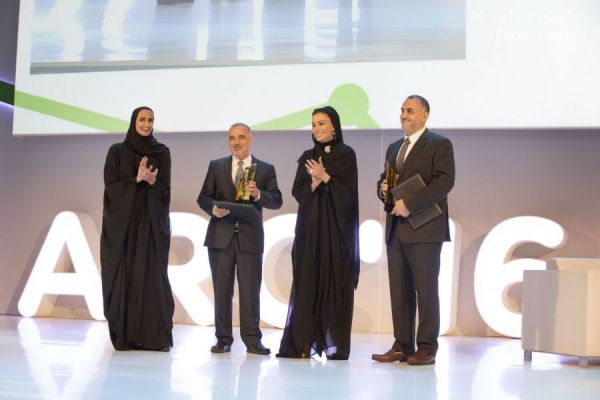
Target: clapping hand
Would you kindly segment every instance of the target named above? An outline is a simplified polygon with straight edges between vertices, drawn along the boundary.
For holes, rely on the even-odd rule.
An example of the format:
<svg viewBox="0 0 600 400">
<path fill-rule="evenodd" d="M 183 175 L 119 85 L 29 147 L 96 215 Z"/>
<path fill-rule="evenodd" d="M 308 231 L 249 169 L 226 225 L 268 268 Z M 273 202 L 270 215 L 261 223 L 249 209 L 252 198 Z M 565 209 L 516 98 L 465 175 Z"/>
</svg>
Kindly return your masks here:
<svg viewBox="0 0 600 400">
<path fill-rule="evenodd" d="M 147 181 L 150 185 L 154 185 L 156 181 L 157 176 L 158 172 L 158 168 L 154 168 L 152 165 L 148 166 L 148 159 L 145 155 L 140 162 L 137 175 L 136 182 Z"/>
<path fill-rule="evenodd" d="M 319 183 L 323 182 L 327 183 L 331 176 L 327 173 L 322 160 L 320 156 L 318 162 L 312 159 L 308 159 L 305 164 L 306 169 L 309 175 L 311 176 L 313 184 L 315 183 L 319 184 Z"/>
</svg>

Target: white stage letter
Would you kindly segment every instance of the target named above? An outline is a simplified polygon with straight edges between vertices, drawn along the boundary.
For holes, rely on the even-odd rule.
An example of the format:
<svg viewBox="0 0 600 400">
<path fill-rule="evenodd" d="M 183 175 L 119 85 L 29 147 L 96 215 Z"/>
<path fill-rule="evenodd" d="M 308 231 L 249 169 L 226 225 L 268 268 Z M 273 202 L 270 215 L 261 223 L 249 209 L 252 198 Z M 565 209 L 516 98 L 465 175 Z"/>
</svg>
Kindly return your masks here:
<svg viewBox="0 0 600 400">
<path fill-rule="evenodd" d="M 65 211 L 58 214 L 54 219 L 18 303 L 18 310 L 24 316 L 46 316 L 50 314 L 56 301 L 56 295 L 80 295 L 84 297 L 91 315 L 95 320 L 104 320 L 100 276 L 98 268 L 99 262 L 98 246 L 99 238 L 97 229 L 92 219 L 89 215 Z M 61 256 L 65 245 L 72 261 L 74 272 L 63 272 L 65 266 Z M 87 237 L 94 245 L 92 251 L 86 239 Z M 58 267 L 59 271 L 54 270 Z"/>
<path fill-rule="evenodd" d="M 521 314 L 512 311 L 507 308 L 505 302 L 508 290 L 513 284 L 522 282 L 524 270 L 539 270 L 545 268 L 545 262 L 541 260 L 528 258 L 509 260 L 514 250 L 522 244 L 532 242 L 554 249 L 559 247 L 566 241 L 566 234 L 562 227 L 555 222 L 545 218 L 530 216 L 523 216 L 505 220 L 493 228 L 484 239 L 478 254 L 475 267 L 474 286 L 476 305 L 484 321 L 497 332 L 503 335 L 513 337 L 521 337 Z"/>
<path fill-rule="evenodd" d="M 274 327 L 284 328 L 286 320 L 288 308 L 288 301 L 283 302 L 279 300 L 271 293 L 270 288 L 276 285 L 276 268 L 281 267 L 280 253 L 284 248 L 292 243 L 295 235 L 296 214 L 284 214 L 272 218 L 264 223 L 265 238 L 263 268 L 263 279 L 260 298 L 261 304 L 261 319 Z M 292 266 L 290 257 L 285 258 L 290 261 L 288 265 Z M 291 266 L 290 269 L 290 282 L 291 280 Z"/>
<path fill-rule="evenodd" d="M 168 272 L 172 290 L 192 320 L 199 325 L 206 326 L 214 324 L 214 309 L 211 301 L 202 290 L 198 284 L 210 276 L 210 267 L 208 261 L 207 249 L 203 245 L 208 223 L 205 219 L 195 214 L 180 212 L 172 212 L 170 215 L 172 231 L 172 237 L 183 237 L 189 239 L 193 245 L 192 257 L 187 263 L 179 265 L 169 265 Z"/>
<path fill-rule="evenodd" d="M 453 220 L 449 218 L 449 225 L 451 241 L 443 243 L 440 259 L 440 271 L 438 279 L 438 290 L 440 302 L 440 336 L 450 332 L 454 329 L 456 322 L 457 294 L 458 287 L 460 259 L 461 239 L 462 238 L 460 225 Z"/>
</svg>

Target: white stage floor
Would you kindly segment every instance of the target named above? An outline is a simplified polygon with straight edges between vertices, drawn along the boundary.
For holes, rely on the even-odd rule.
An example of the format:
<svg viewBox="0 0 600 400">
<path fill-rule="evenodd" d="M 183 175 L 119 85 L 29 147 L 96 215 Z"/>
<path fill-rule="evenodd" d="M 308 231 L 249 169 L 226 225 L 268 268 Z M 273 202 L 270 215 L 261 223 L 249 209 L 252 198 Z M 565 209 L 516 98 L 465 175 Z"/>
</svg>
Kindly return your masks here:
<svg viewBox="0 0 600 400">
<path fill-rule="evenodd" d="M 270 399 L 474 399 L 600 399 L 600 360 L 592 360 L 587 368 L 578 367 L 576 358 L 534 353 L 532 364 L 524 363 L 519 340 L 500 338 L 442 337 L 436 365 L 430 366 L 409 366 L 404 363 L 382 364 L 370 360 L 371 353 L 385 351 L 393 342 L 390 334 L 354 333 L 351 360 L 343 361 L 278 359 L 274 356 L 247 355 L 243 344 L 237 336 L 231 353 L 216 355 L 208 352 L 214 341 L 213 328 L 177 324 L 174 329 L 175 348 L 169 353 L 142 351 L 114 352 L 109 340 L 106 323 L 93 321 L 0 316 L 0 399 Z M 263 329 L 263 343 L 276 353 L 282 331 L 275 329 Z"/>
</svg>

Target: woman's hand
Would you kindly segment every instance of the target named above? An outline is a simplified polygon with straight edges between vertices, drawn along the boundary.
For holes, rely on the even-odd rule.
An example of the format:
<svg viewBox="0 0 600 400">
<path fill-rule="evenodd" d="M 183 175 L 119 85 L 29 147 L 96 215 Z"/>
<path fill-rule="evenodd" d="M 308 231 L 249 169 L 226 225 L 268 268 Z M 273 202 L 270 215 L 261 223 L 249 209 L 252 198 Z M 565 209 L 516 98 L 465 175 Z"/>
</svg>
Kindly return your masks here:
<svg viewBox="0 0 600 400">
<path fill-rule="evenodd" d="M 140 182 L 143 180 L 147 182 L 153 186 L 156 181 L 158 170 L 151 165 L 148 167 L 147 165 L 148 159 L 145 155 L 140 162 L 138 169 L 138 173 L 136 178 L 136 182 Z"/>
<path fill-rule="evenodd" d="M 331 176 L 327 173 L 322 161 L 322 157 L 319 157 L 318 162 L 312 159 L 308 159 L 305 164 L 308 174 L 311 176 L 313 184 L 317 180 L 319 184 L 321 182 L 327 183 Z"/>
</svg>

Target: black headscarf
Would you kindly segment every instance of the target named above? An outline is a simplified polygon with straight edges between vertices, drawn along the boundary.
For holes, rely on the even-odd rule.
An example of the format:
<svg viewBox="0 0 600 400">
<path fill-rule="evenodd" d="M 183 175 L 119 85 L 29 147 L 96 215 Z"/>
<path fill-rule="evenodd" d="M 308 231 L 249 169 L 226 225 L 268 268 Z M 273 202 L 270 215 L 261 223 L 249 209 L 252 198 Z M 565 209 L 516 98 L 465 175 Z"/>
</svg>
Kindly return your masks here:
<svg viewBox="0 0 600 400">
<path fill-rule="evenodd" d="M 152 132 L 147 136 L 140 135 L 136 130 L 136 123 L 137 117 L 140 111 L 145 110 L 153 111 L 152 109 L 146 106 L 135 108 L 131 116 L 130 123 L 124 143 L 132 151 L 141 156 L 155 156 L 168 148 L 157 141 Z"/>
<path fill-rule="evenodd" d="M 319 143 L 315 138 L 313 134 L 313 142 L 317 145 L 323 146 L 338 143 L 343 143 L 343 136 L 340 118 L 337 112 L 333 107 L 329 106 L 324 106 L 324 107 L 313 109 L 312 115 L 316 114 L 321 113 L 328 115 L 334 128 L 334 135 L 333 140 L 327 143 Z"/>
</svg>

